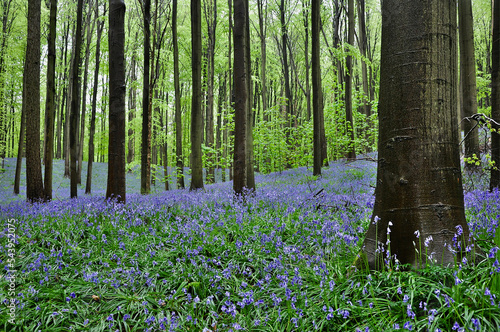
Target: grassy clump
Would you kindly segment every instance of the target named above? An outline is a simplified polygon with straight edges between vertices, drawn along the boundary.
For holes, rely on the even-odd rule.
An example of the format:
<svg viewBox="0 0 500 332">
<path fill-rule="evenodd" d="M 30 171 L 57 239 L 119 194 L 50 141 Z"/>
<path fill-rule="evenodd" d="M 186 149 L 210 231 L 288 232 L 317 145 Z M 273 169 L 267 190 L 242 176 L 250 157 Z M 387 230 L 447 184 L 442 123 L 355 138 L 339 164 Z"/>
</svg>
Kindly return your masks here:
<svg viewBox="0 0 500 332">
<path fill-rule="evenodd" d="M 5 204 L 0 210 L 2 222 L 12 218 L 16 220 L 15 268 L 18 272 L 15 277 L 16 325 L 8 323 L 9 286 L 6 278 L 0 278 L 0 330 L 15 331 L 238 331 L 359 331 L 424 330 L 435 331 L 470 330 L 491 331 L 500 329 L 499 289 L 491 282 L 498 277 L 499 268 L 493 239 L 500 213 L 499 193 L 474 192 L 466 194 L 467 214 L 478 244 L 488 256 L 475 263 L 463 262 L 453 269 L 431 267 L 415 272 L 389 267 L 380 272 L 355 271 L 352 265 L 360 248 L 373 206 L 374 163 L 358 162 L 349 164 L 335 163 L 319 178 L 311 178 L 305 168 L 257 177 L 258 191 L 243 202 L 233 197 L 230 183 L 208 186 L 206 191 L 196 193 L 180 190 L 147 196 L 129 194 L 125 206 L 91 196 L 28 206 L 23 202 Z M 4 225 L 1 236 L 0 263 L 7 266 L 7 247 L 4 243 L 8 230 Z"/>
</svg>

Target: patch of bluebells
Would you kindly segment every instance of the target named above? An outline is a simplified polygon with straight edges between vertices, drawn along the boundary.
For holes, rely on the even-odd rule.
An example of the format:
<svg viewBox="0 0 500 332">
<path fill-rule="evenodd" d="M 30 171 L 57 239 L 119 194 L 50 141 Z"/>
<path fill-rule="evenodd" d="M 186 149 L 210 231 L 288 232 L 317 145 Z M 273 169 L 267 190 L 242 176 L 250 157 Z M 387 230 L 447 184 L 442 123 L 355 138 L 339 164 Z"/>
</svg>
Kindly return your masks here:
<svg viewBox="0 0 500 332">
<path fill-rule="evenodd" d="M 120 324 L 139 325 L 145 330 L 163 330 L 210 329 L 215 326 L 229 330 L 251 330 L 252 326 L 271 327 L 277 324 L 290 324 L 296 328 L 314 329 L 352 322 L 377 312 L 377 302 L 372 297 L 376 275 L 359 280 L 339 276 L 334 264 L 342 259 L 352 260 L 358 251 L 372 211 L 375 164 L 367 161 L 357 161 L 354 167 L 347 167 L 342 163 L 333 163 L 317 181 L 309 179 L 310 171 L 304 168 L 284 171 L 280 174 L 257 175 L 258 188 L 255 195 L 247 197 L 246 202 L 233 198 L 231 182 L 206 186 L 204 193 L 176 190 L 150 195 L 129 194 L 125 205 L 104 201 L 101 196 L 81 196 L 77 199 L 29 205 L 17 201 L 0 207 L 0 215 L 19 219 L 19 253 L 25 257 L 20 268 L 26 281 L 26 311 L 38 318 L 42 310 L 29 310 L 31 306 L 41 307 L 48 298 L 36 290 L 40 287 L 59 288 L 62 282 L 68 283 L 68 291 L 55 312 L 63 325 L 71 322 L 62 309 L 75 309 L 85 300 L 91 307 L 107 300 L 106 293 L 121 292 L 141 306 L 132 310 L 121 308 L 102 317 L 91 317 L 77 314 L 86 327 L 104 319 L 111 328 Z M 406 289 L 399 286 L 396 293 L 403 304 L 403 313 L 393 325 L 408 330 L 417 329 L 415 321 L 420 318 L 424 324 L 433 324 L 442 308 L 413 308 Z M 448 293 L 439 291 L 435 296 L 447 308 L 455 301 Z M 86 291 L 105 294 L 101 300 L 87 300 L 91 294 L 83 294 L 81 289 L 71 289 L 80 283 Z M 474 221 L 480 230 L 490 226 L 491 220 Z M 490 292 L 488 302 L 494 305 L 495 295 Z M 470 326 L 480 326 L 480 321 L 476 319 Z M 420 310 L 424 312 L 424 318 L 419 317 Z"/>
</svg>

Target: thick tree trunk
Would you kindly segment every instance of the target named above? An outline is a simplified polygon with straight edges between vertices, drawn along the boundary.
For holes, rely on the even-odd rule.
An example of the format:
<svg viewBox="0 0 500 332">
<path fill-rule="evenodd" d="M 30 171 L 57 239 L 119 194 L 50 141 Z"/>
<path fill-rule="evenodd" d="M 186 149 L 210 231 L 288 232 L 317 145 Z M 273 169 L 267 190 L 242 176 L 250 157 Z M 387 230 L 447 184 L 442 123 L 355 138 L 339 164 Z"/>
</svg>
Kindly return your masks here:
<svg viewBox="0 0 500 332">
<path fill-rule="evenodd" d="M 107 199 L 117 199 L 118 202 L 126 202 L 125 162 L 126 119 L 125 98 L 126 93 L 125 72 L 125 59 L 124 55 L 125 35 L 124 23 L 125 19 L 125 5 L 124 0 L 110 0 L 109 25 L 109 91 L 109 138 L 108 161 L 108 176 L 106 196 Z"/>
<path fill-rule="evenodd" d="M 190 190 L 195 190 L 203 188 L 203 175 L 202 152 L 201 145 L 203 133 L 202 91 L 201 80 L 201 43 L 201 0 L 191 0 L 191 30 L 192 52 L 192 98 L 191 121 L 191 164 L 192 174 Z"/>
<path fill-rule="evenodd" d="M 459 22 L 460 73 L 462 102 L 461 105 L 462 111 L 461 113 L 463 117 L 470 117 L 477 112 L 476 72 L 476 64 L 474 50 L 474 38 L 472 9 L 471 0 L 458 0 Z M 478 130 L 475 122 L 464 120 L 463 124 L 465 139 L 465 158 L 473 158 L 474 155 L 480 159 L 479 140 Z M 466 168 L 477 168 L 472 164 L 466 163 Z"/>
<path fill-rule="evenodd" d="M 235 122 L 234 157 L 233 186 L 235 193 L 240 195 L 244 193 L 244 190 L 247 186 L 247 142 L 247 131 L 248 94 L 247 76 L 248 72 L 246 68 L 247 64 L 246 49 L 246 28 L 247 0 L 234 0 L 234 26 L 233 30 L 234 48 L 234 89 L 235 103 L 234 107 L 235 111 L 234 122 Z"/>
<path fill-rule="evenodd" d="M 50 5 L 50 20 L 49 27 L 48 50 L 47 86 L 46 101 L 46 121 L 45 128 L 46 135 L 45 142 L 46 140 L 44 155 L 45 170 L 44 177 L 44 187 L 46 199 L 51 200 L 52 198 L 52 172 L 53 166 L 54 144 L 55 109 L 56 108 L 55 97 L 56 92 L 55 83 L 55 74 L 56 52 L 55 42 L 56 34 L 57 0 L 51 0 Z"/>
<path fill-rule="evenodd" d="M 372 219 L 363 246 L 370 268 L 380 268 L 388 250 L 403 264 L 410 264 L 416 267 L 421 267 L 431 262 L 444 265 L 452 264 L 458 259 L 449 248 L 455 244 L 454 236 L 460 227 L 462 234 L 457 237 L 463 251 L 469 238 L 469 230 L 465 218 L 460 159 L 456 101 L 457 93 L 456 3 L 448 0 L 384 0 L 382 8 L 382 36 L 381 77 L 379 111 L 379 132 L 377 184 L 375 192 L 376 198 Z M 388 226 L 391 231 L 389 244 Z"/>
<path fill-rule="evenodd" d="M 492 79 L 491 100 L 492 107 L 491 108 L 491 113 L 492 119 L 497 123 L 491 123 L 493 129 L 491 138 L 492 160 L 495 164 L 491 169 L 490 190 L 497 188 L 500 189 L 500 126 L 496 124 L 500 122 L 500 0 L 493 0 L 493 26 L 492 49 L 492 71 L 491 75 Z"/>
<path fill-rule="evenodd" d="M 251 52 L 250 29 L 249 0 L 246 1 L 245 44 L 246 67 L 247 103 L 246 140 L 247 147 L 246 148 L 246 156 L 247 160 L 246 164 L 247 168 L 246 177 L 247 177 L 246 182 L 247 189 L 251 191 L 255 191 L 256 187 L 255 183 L 254 164 L 253 141 L 253 133 L 254 113 L 251 101 L 252 101 L 252 88 L 251 79 L 252 75 L 251 66 Z"/>
<path fill-rule="evenodd" d="M 26 87 L 24 99 L 26 115 L 26 172 L 27 200 L 32 202 L 45 200 L 41 167 L 40 150 L 40 25 L 41 5 L 41 1 L 31 1 L 28 5 L 28 20 L 29 22 L 27 35 L 26 62 L 25 78 L 24 83 Z"/>
<path fill-rule="evenodd" d="M 87 174 L 85 194 L 90 194 L 92 190 L 92 175 L 95 150 L 94 142 L 95 128 L 96 116 L 97 100 L 98 80 L 99 76 L 100 58 L 100 47 L 101 37 L 103 29 L 104 23 L 102 20 L 97 23 L 97 35 L 95 59 L 94 78 L 92 100 L 92 106 L 90 123 L 89 142 L 89 148 L 88 161 Z M 99 17 L 99 0 L 97 0 L 95 5 L 96 17 Z"/>
</svg>

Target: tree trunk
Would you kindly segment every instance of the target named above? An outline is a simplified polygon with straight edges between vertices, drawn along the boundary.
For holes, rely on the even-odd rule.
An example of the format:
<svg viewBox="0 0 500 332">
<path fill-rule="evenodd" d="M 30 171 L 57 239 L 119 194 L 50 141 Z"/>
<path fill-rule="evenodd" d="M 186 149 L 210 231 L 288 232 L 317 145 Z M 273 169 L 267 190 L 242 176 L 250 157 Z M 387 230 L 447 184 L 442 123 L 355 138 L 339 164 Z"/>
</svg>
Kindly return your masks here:
<svg viewBox="0 0 500 332">
<path fill-rule="evenodd" d="M 134 49 L 131 61 L 131 80 L 129 96 L 128 132 L 128 148 L 127 161 L 129 164 L 133 162 L 135 158 L 135 144 L 133 123 L 135 118 L 135 114 L 137 110 L 137 96 L 136 83 L 137 79 L 136 70 L 136 61 L 137 63 L 135 50 Z M 138 34 L 136 31 L 136 41 L 138 38 Z M 131 171 L 131 169 L 128 170 Z"/>
<path fill-rule="evenodd" d="M 429 260 L 445 266 L 461 260 L 448 249 L 457 242 L 452 239 L 460 226 L 463 233 L 459 238 L 461 245 L 460 251 L 464 250 L 469 236 L 469 230 L 465 218 L 460 160 L 456 101 L 457 93 L 456 3 L 448 0 L 384 0 L 382 8 L 382 36 L 381 77 L 379 111 L 379 155 L 375 204 L 372 219 L 363 246 L 370 268 L 382 268 L 382 262 L 386 255 L 386 249 L 402 263 L 420 267 L 427 265 Z M 390 227 L 390 246 L 388 242 L 387 227 Z M 424 240 L 428 247 L 422 245 Z"/>
<path fill-rule="evenodd" d="M 87 170 L 86 188 L 85 191 L 86 194 L 90 194 L 92 190 L 92 175 L 93 165 L 95 150 L 94 144 L 95 126 L 96 119 L 97 97 L 98 84 L 100 61 L 100 47 L 101 37 L 103 29 L 104 23 L 103 21 L 98 21 L 97 26 L 97 36 L 95 56 L 94 81 L 93 86 L 91 118 L 90 122 L 89 143 L 88 165 Z M 95 9 L 97 19 L 99 16 L 99 0 L 96 0 Z"/>
<path fill-rule="evenodd" d="M 177 187 L 182 189 L 185 187 L 183 170 L 184 166 L 183 163 L 182 140 L 182 119 L 181 100 L 181 96 L 179 74 L 179 56 L 177 36 L 177 0 L 173 0 L 172 19 L 173 52 L 174 62 L 174 74 L 175 106 L 175 145 L 176 149 Z"/>
<path fill-rule="evenodd" d="M 87 41 L 85 54 L 84 75 L 83 83 L 82 88 L 82 94 L 83 98 L 81 98 L 82 103 L 81 106 L 81 115 L 80 122 L 79 139 L 78 158 L 78 184 L 81 184 L 81 179 L 83 155 L 86 123 L 86 105 L 87 97 L 86 99 L 87 91 L 88 71 L 90 55 L 90 48 L 92 41 L 93 34 L 97 17 L 95 17 L 91 27 L 90 23 L 92 15 L 92 11 L 90 7 L 86 22 L 87 37 Z"/>
<path fill-rule="evenodd" d="M 25 147 L 26 131 L 26 104 L 27 103 L 23 102 L 21 114 L 21 119 L 19 136 L 18 147 L 18 151 L 16 163 L 15 177 L 14 184 L 14 194 L 17 195 L 20 193 L 20 183 L 22 164 L 24 145 Z M 26 77 L 23 76 L 23 90 L 22 92 L 24 101 L 26 98 Z M 27 67 L 25 61 L 24 68 L 24 72 L 26 72 Z"/>
<path fill-rule="evenodd" d="M 353 85 L 353 64 L 352 56 L 348 55 L 346 59 L 346 70 L 345 93 L 346 120 L 348 127 L 348 131 L 350 138 L 350 142 L 347 153 L 346 157 L 349 159 L 356 159 L 355 145 L 354 140 L 354 133 L 355 129 L 353 117 L 352 97 L 353 91 L 352 87 Z M 348 0 L 348 44 L 354 47 L 354 35 L 355 23 L 354 14 L 355 10 L 354 5 L 354 0 Z"/>
<path fill-rule="evenodd" d="M 202 152 L 201 146 L 203 130 L 202 94 L 201 77 L 201 55 L 202 51 L 201 34 L 201 0 L 191 0 L 191 29 L 192 51 L 192 99 L 191 122 L 191 164 L 192 174 L 190 190 L 194 190 L 203 188 L 203 175 Z"/>
<path fill-rule="evenodd" d="M 24 103 L 26 103 L 25 112 L 26 110 L 26 172 L 27 200 L 31 202 L 38 201 L 44 201 L 45 199 L 41 167 L 40 152 L 40 25 L 41 5 L 41 1 L 30 1 L 28 5 L 28 20 L 29 22 L 27 36 L 26 61 L 25 79 L 26 91 Z"/>
<path fill-rule="evenodd" d="M 46 135 L 45 142 L 46 140 L 44 155 L 45 170 L 44 177 L 44 187 L 46 199 L 51 200 L 52 198 L 52 177 L 54 146 L 55 106 L 55 73 L 56 51 L 55 43 L 56 33 L 57 0 L 50 0 L 50 20 L 49 27 L 48 50 L 47 86 L 46 109 L 46 121 L 45 128 Z"/>
<path fill-rule="evenodd" d="M 235 135 L 234 144 L 234 155 L 233 188 L 236 194 L 240 195 L 244 194 L 244 190 L 247 186 L 247 139 L 248 117 L 247 118 L 249 98 L 248 92 L 248 78 L 246 41 L 247 8 L 248 4 L 248 0 L 234 0 L 234 26 L 233 30 L 234 48 L 234 72 L 233 72 L 235 104 L 234 105 L 235 114 L 234 119 L 235 127 L 234 131 Z"/>
<path fill-rule="evenodd" d="M 462 102 L 461 105 L 463 117 L 470 117 L 477 112 L 476 72 L 475 68 L 476 64 L 474 50 L 474 38 L 472 9 L 471 0 L 458 0 L 459 22 L 460 73 Z M 465 139 L 465 158 L 473 158 L 474 154 L 479 159 L 480 157 L 478 129 L 475 122 L 463 120 Z M 465 163 L 466 168 L 476 168 L 474 164 Z"/>
<path fill-rule="evenodd" d="M 268 107 L 267 100 L 266 70 L 267 61 L 266 56 L 266 44 L 267 22 L 267 0 L 264 7 L 263 0 L 258 0 L 257 3 L 258 7 L 259 27 L 259 31 L 261 54 L 261 74 L 260 72 L 261 80 L 262 109 L 264 113 L 264 121 L 268 121 L 266 112 Z"/>
<path fill-rule="evenodd" d="M 124 0 L 110 0 L 109 23 L 109 79 L 109 138 L 108 161 L 108 176 L 106 196 L 107 199 L 115 199 L 119 202 L 126 202 L 125 162 L 126 118 L 125 99 L 126 92 L 125 73 L 125 59 L 124 55 L 125 35 L 124 23 L 125 13 L 125 5 Z"/>
<path fill-rule="evenodd" d="M 491 168 L 490 187 L 491 192 L 496 188 L 500 189 L 500 126 L 496 124 L 500 122 L 500 0 L 493 0 L 493 25 L 492 48 L 492 70 L 491 75 L 492 79 L 491 98 L 491 116 L 495 123 L 492 123 L 491 150 L 492 161 L 496 164 Z"/>
<path fill-rule="evenodd" d="M 290 86 L 289 69 L 287 49 L 288 49 L 288 37 L 285 14 L 286 9 L 285 0 L 281 0 L 279 9 L 280 13 L 281 30 L 282 46 L 281 44 L 282 56 L 282 62 L 284 78 L 285 92 L 286 101 L 285 105 L 286 111 L 286 125 L 285 132 L 286 130 L 287 143 L 290 149 L 290 153 L 292 153 L 292 146 L 291 133 L 293 125 L 293 118 L 294 114 L 292 96 Z M 287 167 L 289 168 L 292 166 L 288 160 L 287 163 Z"/>
<path fill-rule="evenodd" d="M 151 178 L 151 121 L 152 117 L 151 112 L 150 87 L 150 0 L 144 0 L 143 16 L 144 32 L 144 57 L 143 90 L 142 105 L 143 109 L 142 120 L 142 137 L 141 160 L 141 194 L 150 194 Z"/>
<path fill-rule="evenodd" d="M 320 114 L 323 112 L 321 74 L 320 51 L 320 18 L 321 0 L 312 0 L 311 5 L 312 25 L 311 29 L 312 39 L 312 53 L 311 57 L 312 63 L 312 75 L 313 97 L 313 162 L 313 175 L 320 175 L 323 162 L 322 159 L 320 127 L 320 123 L 321 119 Z"/>
<path fill-rule="evenodd" d="M 70 149 L 70 194 L 71 198 L 77 197 L 77 189 L 78 179 L 77 166 L 78 150 L 77 146 L 79 137 L 78 132 L 78 125 L 79 109 L 78 111 L 80 96 L 80 80 L 79 76 L 80 70 L 80 53 L 82 37 L 81 34 L 82 26 L 83 4 L 83 0 L 78 0 L 77 15 L 77 22 L 75 40 L 75 53 L 73 61 L 73 70 L 72 93 L 71 103 L 70 124 L 70 133 L 69 137 Z"/>
<path fill-rule="evenodd" d="M 252 88 L 251 79 L 252 75 L 251 66 L 252 62 L 251 57 L 250 23 L 249 6 L 249 1 L 246 0 L 245 44 L 246 68 L 247 73 L 246 77 L 247 91 L 247 110 L 246 133 L 247 136 L 246 141 L 247 146 L 246 151 L 247 164 L 246 181 L 247 188 L 251 191 L 255 191 L 256 187 L 255 183 L 254 164 L 253 141 L 253 133 L 254 113 L 251 101 L 252 101 Z"/>
</svg>

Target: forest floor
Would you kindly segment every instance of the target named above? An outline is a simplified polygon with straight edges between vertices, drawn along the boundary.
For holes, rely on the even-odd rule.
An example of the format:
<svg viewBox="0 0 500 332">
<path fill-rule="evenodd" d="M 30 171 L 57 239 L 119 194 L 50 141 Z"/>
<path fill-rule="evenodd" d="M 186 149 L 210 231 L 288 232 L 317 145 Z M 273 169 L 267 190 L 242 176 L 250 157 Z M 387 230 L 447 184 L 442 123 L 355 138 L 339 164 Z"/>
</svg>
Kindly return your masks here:
<svg viewBox="0 0 500 332">
<path fill-rule="evenodd" d="M 69 199 L 69 180 L 63 178 L 64 163 L 56 160 L 54 172 L 54 200 L 45 204 L 26 204 L 23 172 L 20 196 L 12 195 L 15 159 L 6 159 L 0 180 L 0 263 L 4 266 L 0 280 L 0 330 L 11 331 L 312 331 L 389 331 L 393 330 L 442 331 L 496 331 L 500 329 L 500 268 L 494 238 L 500 217 L 500 192 L 488 193 L 485 189 L 484 176 L 478 175 L 465 180 L 465 198 L 467 218 L 477 244 L 486 254 L 475 262 L 461 261 L 453 268 L 430 267 L 417 271 L 398 271 L 398 266 L 389 265 L 381 272 L 354 271 L 352 265 L 358 254 L 373 209 L 376 163 L 366 160 L 352 162 L 338 161 L 325 168 L 321 177 L 313 177 L 311 170 L 304 167 L 266 175 L 256 174 L 257 192 L 243 201 L 234 198 L 231 182 L 207 185 L 203 191 L 173 190 L 165 192 L 163 184 L 158 182 L 151 195 L 139 195 L 139 175 L 135 171 L 127 174 L 127 204 L 105 202 L 106 164 L 95 163 L 93 196 L 84 195 L 84 186 L 79 187 L 79 199 Z M 85 167 L 81 178 L 85 184 Z M 15 233 L 17 241 L 10 241 Z"/>
</svg>

